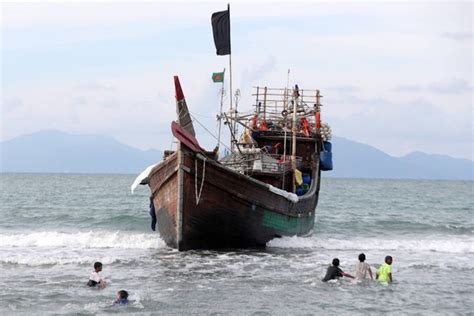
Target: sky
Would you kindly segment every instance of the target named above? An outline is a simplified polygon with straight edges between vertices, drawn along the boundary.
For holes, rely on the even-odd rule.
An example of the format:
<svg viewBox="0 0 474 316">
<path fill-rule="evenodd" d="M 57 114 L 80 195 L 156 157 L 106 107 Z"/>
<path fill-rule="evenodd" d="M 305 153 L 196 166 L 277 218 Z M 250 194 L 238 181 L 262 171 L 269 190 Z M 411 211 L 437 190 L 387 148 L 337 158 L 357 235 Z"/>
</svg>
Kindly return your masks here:
<svg viewBox="0 0 474 316">
<path fill-rule="evenodd" d="M 394 156 L 400 156 L 415 151 L 473 159 L 473 2 L 391 2 L 379 1 L 325 2 L 231 1 L 231 24 L 233 88 L 241 91 L 239 110 L 251 110 L 255 100 L 251 97 L 254 85 L 285 88 L 290 68 L 289 85 L 298 84 L 300 88 L 319 89 L 324 97 L 322 119 L 332 127 L 334 135 L 374 146 Z M 172 145 L 170 122 L 176 119 L 173 76 L 178 74 L 191 112 L 200 123 L 195 123 L 198 139 L 205 148 L 212 149 L 217 143 L 200 124 L 213 133 L 217 128 L 215 117 L 219 109 L 219 84 L 211 82 L 211 74 L 227 67 L 226 80 L 228 84 L 229 57 L 215 55 L 210 18 L 213 12 L 226 9 L 227 2 L 117 2 L 109 1 L 99 2 L 52 1 L 48 2 L 1 2 L 1 118 L 0 141 L 43 130 L 58 130 L 75 134 L 94 134 L 109 135 L 126 144 L 143 149 L 169 149 Z"/>
</svg>

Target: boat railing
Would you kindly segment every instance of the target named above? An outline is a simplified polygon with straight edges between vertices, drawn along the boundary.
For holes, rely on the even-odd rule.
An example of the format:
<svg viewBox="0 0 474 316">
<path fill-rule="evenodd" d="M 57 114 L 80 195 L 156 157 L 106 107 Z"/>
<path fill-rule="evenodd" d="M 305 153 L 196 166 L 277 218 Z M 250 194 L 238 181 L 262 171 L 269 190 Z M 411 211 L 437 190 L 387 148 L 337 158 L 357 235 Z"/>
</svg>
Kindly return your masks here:
<svg viewBox="0 0 474 316">
<path fill-rule="evenodd" d="M 310 90 L 304 89 L 292 90 L 285 88 L 254 87 L 256 92 L 251 95 L 255 96 L 255 109 L 251 112 L 242 112 L 229 118 L 239 122 L 239 124 L 252 131 L 264 131 L 268 130 L 273 131 L 293 132 L 296 128 L 297 134 L 310 136 L 311 132 L 316 132 L 320 125 L 320 100 L 321 96 L 318 90 Z M 294 120 L 294 113 L 295 107 L 297 112 L 296 115 L 297 126 L 293 128 Z"/>
<path fill-rule="evenodd" d="M 236 152 L 220 161 L 224 165 L 239 172 L 246 174 L 250 174 L 256 172 L 260 172 L 282 174 L 291 169 L 291 156 L 279 154 L 272 154 L 261 151 L 250 153 L 242 153 Z M 302 157 L 296 156 L 296 163 L 298 167 L 304 162 Z"/>
<path fill-rule="evenodd" d="M 319 106 L 321 106 L 320 101 L 321 96 L 319 90 L 300 89 L 296 90 L 285 88 L 273 88 L 254 86 L 255 92 L 251 95 L 255 97 L 255 112 L 259 113 L 263 113 L 264 116 L 273 114 L 280 117 L 285 110 L 289 115 L 293 110 L 292 102 L 297 95 L 299 101 L 298 108 L 298 114 L 312 114 L 316 112 Z"/>
</svg>

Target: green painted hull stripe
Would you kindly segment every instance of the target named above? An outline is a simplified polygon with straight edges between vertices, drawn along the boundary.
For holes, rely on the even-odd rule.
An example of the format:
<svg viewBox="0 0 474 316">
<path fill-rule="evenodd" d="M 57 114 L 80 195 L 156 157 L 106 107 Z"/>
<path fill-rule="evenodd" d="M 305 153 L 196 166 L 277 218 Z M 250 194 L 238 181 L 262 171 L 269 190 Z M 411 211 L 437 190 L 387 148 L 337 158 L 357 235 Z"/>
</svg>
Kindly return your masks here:
<svg viewBox="0 0 474 316">
<path fill-rule="evenodd" d="M 263 225 L 268 228 L 275 230 L 279 233 L 283 235 L 289 235 L 302 234 L 306 233 L 312 229 L 314 225 L 314 212 L 309 216 L 298 218 L 288 216 L 268 211 L 264 211 L 263 221 Z"/>
</svg>

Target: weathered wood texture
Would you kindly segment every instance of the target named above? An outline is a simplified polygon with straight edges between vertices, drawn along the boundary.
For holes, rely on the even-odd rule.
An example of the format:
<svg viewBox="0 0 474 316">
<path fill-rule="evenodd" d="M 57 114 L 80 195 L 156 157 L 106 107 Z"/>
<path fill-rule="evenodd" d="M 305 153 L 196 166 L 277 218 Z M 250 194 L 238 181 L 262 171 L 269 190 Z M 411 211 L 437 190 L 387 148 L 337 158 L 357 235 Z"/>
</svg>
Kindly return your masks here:
<svg viewBox="0 0 474 316">
<path fill-rule="evenodd" d="M 158 229 L 162 238 L 169 247 L 177 248 L 177 237 L 176 233 L 178 192 L 178 182 L 177 171 L 179 167 L 177 157 L 177 153 L 172 153 L 168 158 L 153 169 L 149 177 L 149 186 L 150 186 L 156 213 Z"/>
</svg>

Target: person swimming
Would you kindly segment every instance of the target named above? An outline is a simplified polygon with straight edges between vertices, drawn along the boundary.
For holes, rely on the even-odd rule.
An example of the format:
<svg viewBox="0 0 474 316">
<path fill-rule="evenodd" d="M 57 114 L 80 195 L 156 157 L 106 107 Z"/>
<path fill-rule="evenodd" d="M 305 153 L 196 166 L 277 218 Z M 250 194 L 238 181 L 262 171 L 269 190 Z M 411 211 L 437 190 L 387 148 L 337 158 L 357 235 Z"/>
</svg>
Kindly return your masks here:
<svg viewBox="0 0 474 316">
<path fill-rule="evenodd" d="M 356 266 L 356 270 L 355 277 L 356 279 L 361 280 L 367 279 L 370 277 L 371 280 L 373 280 L 373 277 L 371 269 L 368 263 L 365 262 L 366 258 L 365 254 L 361 253 L 358 257 L 359 261 Z"/>
<path fill-rule="evenodd" d="M 95 262 L 94 265 L 94 270 L 91 274 L 88 281 L 87 285 L 90 287 L 94 287 L 96 286 L 100 288 L 105 288 L 107 284 L 105 280 L 103 279 L 101 274 L 102 268 L 102 263 L 100 262 Z"/>
<path fill-rule="evenodd" d="M 128 292 L 125 290 L 121 290 L 116 293 L 116 300 L 114 303 L 114 305 L 122 306 L 130 304 L 129 303 L 128 296 L 129 296 Z"/>
<path fill-rule="evenodd" d="M 383 284 L 393 283 L 392 282 L 392 266 L 393 258 L 390 256 L 386 256 L 385 259 L 385 263 L 381 266 L 379 268 L 376 273 L 376 279 Z"/>
<path fill-rule="evenodd" d="M 325 276 L 321 281 L 326 282 L 330 280 L 336 280 L 340 277 L 345 277 L 354 278 L 353 276 L 349 274 L 342 271 L 339 267 L 340 262 L 338 258 L 334 258 L 332 262 L 332 266 L 328 266 L 327 272 Z"/>
</svg>

